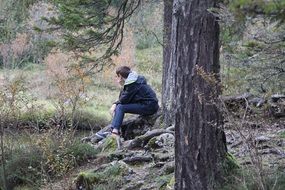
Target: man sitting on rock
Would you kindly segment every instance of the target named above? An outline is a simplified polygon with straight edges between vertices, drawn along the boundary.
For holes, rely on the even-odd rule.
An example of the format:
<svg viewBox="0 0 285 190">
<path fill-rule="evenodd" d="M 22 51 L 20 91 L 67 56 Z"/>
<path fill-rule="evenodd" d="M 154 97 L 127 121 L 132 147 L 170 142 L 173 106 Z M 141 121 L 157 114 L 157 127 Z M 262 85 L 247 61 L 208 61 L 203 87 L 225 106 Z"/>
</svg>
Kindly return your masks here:
<svg viewBox="0 0 285 190">
<path fill-rule="evenodd" d="M 116 69 L 116 81 L 119 85 L 123 87 L 122 91 L 120 93 L 118 101 L 114 102 L 114 103 L 110 109 L 110 113 L 111 113 L 113 117 L 109 132 L 97 132 L 96 135 L 97 137 L 102 139 L 106 137 L 110 132 L 114 137 L 119 137 L 120 133 L 120 128 L 122 124 L 125 113 L 129 113 L 143 115 L 151 115 L 157 112 L 159 107 L 157 98 L 155 93 L 152 89 L 147 83 L 145 77 L 139 75 L 126 66 L 121 66 Z"/>
</svg>

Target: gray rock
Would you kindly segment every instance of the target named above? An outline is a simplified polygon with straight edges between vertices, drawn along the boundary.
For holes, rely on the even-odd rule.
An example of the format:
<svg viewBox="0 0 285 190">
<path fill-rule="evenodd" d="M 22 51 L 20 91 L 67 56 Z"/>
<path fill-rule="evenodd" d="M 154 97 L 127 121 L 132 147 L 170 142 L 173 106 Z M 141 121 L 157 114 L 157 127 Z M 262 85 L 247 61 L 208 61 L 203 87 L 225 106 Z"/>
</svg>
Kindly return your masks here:
<svg viewBox="0 0 285 190">
<path fill-rule="evenodd" d="M 152 115 L 148 116 L 135 116 L 125 119 L 124 120 L 122 125 L 121 128 L 122 135 L 125 140 L 133 139 L 137 136 L 140 136 L 144 134 L 148 131 L 152 129 L 155 124 L 156 120 L 161 116 L 161 111 L 159 110 L 158 112 Z"/>
<path fill-rule="evenodd" d="M 131 184 L 121 190 L 138 190 L 142 188 L 140 187 L 144 185 L 144 181 L 137 181 L 135 184 Z"/>
<path fill-rule="evenodd" d="M 255 97 L 251 99 L 250 98 L 249 103 L 257 107 L 260 107 L 264 105 L 265 101 L 263 98 Z"/>
<path fill-rule="evenodd" d="M 172 162 L 167 162 L 162 168 L 160 171 L 160 172 L 162 175 L 166 175 L 174 172 L 175 166 L 175 161 L 170 161 Z"/>
<path fill-rule="evenodd" d="M 271 100 L 272 102 L 276 102 L 281 99 L 284 99 L 285 101 L 285 95 L 277 94 L 275 94 L 271 96 Z"/>
<path fill-rule="evenodd" d="M 285 140 L 282 139 L 278 140 L 277 145 L 277 146 L 284 147 L 285 147 Z"/>
<path fill-rule="evenodd" d="M 162 134 L 158 136 L 151 138 L 146 146 L 147 149 L 152 148 L 150 149 L 154 149 L 166 147 L 174 147 L 175 138 L 173 134 L 167 133 L 163 133 L 165 134 Z"/>
<path fill-rule="evenodd" d="M 270 141 L 270 138 L 266 136 L 260 136 L 255 138 L 255 142 L 259 144 L 260 143 L 262 143 Z"/>
</svg>

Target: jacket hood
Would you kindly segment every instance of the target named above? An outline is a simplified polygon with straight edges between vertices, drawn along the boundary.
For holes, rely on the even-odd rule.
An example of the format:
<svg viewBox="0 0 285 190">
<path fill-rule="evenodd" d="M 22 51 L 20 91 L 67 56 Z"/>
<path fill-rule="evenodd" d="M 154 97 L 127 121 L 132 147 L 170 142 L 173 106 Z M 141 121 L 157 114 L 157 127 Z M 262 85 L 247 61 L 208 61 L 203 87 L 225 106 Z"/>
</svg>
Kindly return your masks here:
<svg viewBox="0 0 285 190">
<path fill-rule="evenodd" d="M 129 73 L 128 77 L 125 81 L 124 85 L 128 85 L 131 84 L 135 82 L 139 84 L 145 84 L 147 83 L 145 77 L 143 76 L 138 75 L 136 72 L 132 71 L 133 72 Z"/>
<path fill-rule="evenodd" d="M 138 77 L 138 74 L 136 72 L 132 71 L 131 74 L 130 72 L 126 80 L 125 81 L 124 85 L 128 85 L 133 83 L 137 81 Z"/>
</svg>

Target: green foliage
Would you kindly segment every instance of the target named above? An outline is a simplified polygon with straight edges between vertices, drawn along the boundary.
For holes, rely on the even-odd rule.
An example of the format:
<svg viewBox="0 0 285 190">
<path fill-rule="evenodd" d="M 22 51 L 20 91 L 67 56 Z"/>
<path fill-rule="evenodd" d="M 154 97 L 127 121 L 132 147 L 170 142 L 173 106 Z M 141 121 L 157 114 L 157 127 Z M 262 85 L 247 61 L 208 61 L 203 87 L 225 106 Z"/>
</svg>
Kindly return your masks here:
<svg viewBox="0 0 285 190">
<path fill-rule="evenodd" d="M 240 38 L 237 31 L 231 26 L 224 26 L 221 31 L 220 34 L 220 39 L 222 47 L 228 52 L 230 53 L 234 53 L 237 45 L 237 43 Z"/>
<path fill-rule="evenodd" d="M 85 52 L 100 49 L 103 53 L 99 56 L 92 56 L 82 55 L 83 63 L 88 62 L 95 62 L 92 66 L 94 69 L 99 63 L 102 67 L 104 61 L 108 60 L 112 56 L 117 54 L 122 41 L 124 25 L 125 25 L 125 20 L 131 16 L 133 12 L 138 6 L 139 2 L 130 2 L 126 0 L 122 1 L 114 0 L 102 0 L 98 1 L 86 0 L 82 1 L 74 0 L 69 1 L 61 0 L 55 0 L 53 1 L 58 9 L 59 13 L 57 17 L 53 17 L 49 19 L 45 18 L 46 21 L 53 25 L 59 26 L 64 33 L 64 40 L 63 47 L 66 49 L 79 51 L 85 53 Z"/>
<path fill-rule="evenodd" d="M 35 187 L 30 186 L 26 185 L 22 186 L 24 185 L 21 185 L 16 187 L 12 190 L 35 190 Z"/>
<path fill-rule="evenodd" d="M 0 17 L 0 34 L 1 32 L 0 38 L 0 42 L 5 42 L 15 37 L 17 32 L 23 30 L 24 27 L 23 22 L 28 16 L 28 8 L 36 2 L 39 0 L 20 0 L 22 1 L 16 0 L 3 0 L 2 2 L 1 0 L 0 15 L 3 17 Z"/>
<path fill-rule="evenodd" d="M 225 190 L 233 190 L 231 189 L 239 190 L 243 190 L 260 189 L 260 184 L 258 184 L 256 177 L 252 172 L 251 168 L 246 169 L 242 168 L 240 168 L 237 173 L 227 176 L 227 180 L 225 184 L 220 188 L 218 189 Z M 280 190 L 285 188 L 285 175 L 283 171 L 279 170 L 276 171 L 271 173 L 267 173 L 263 176 L 264 180 L 263 185 L 265 189 L 275 189 Z"/>
<path fill-rule="evenodd" d="M 24 125 L 34 127 L 38 129 L 40 129 L 44 127 L 47 127 L 51 119 L 52 118 L 53 118 L 55 114 L 55 110 L 43 109 L 40 110 L 36 108 L 28 110 L 27 110 L 21 113 L 19 117 L 18 122 L 20 125 Z"/>
<path fill-rule="evenodd" d="M 103 143 L 98 149 L 102 152 L 108 153 L 113 152 L 117 149 L 117 142 L 115 137 L 109 136 L 111 137 L 107 137 L 104 141 Z"/>
<path fill-rule="evenodd" d="M 167 175 L 161 176 L 159 176 L 156 180 L 157 186 L 159 189 L 160 190 L 169 189 L 167 188 L 171 187 L 172 184 L 173 186 L 174 174 L 172 173 Z"/>
<path fill-rule="evenodd" d="M 50 130 L 50 131 L 41 136 L 36 142 L 37 146 L 43 151 L 44 158 L 47 160 L 44 163 L 45 170 L 49 176 L 54 177 L 58 177 L 63 176 L 67 172 L 83 161 L 96 156 L 97 152 L 89 145 L 82 145 L 79 141 L 75 141 L 74 132 L 70 131 L 64 131 Z M 84 148 L 81 151 L 80 148 Z M 84 149 L 87 152 L 83 152 Z"/>
<path fill-rule="evenodd" d="M 42 155 L 40 152 L 40 150 L 35 147 L 28 147 L 24 148 L 22 147 L 14 150 L 7 155 L 6 162 L 6 171 L 7 183 L 8 189 L 11 189 L 18 184 L 27 184 L 36 187 L 38 186 L 38 183 L 41 178 L 41 169 Z M 2 180 L 3 172 L 1 169 L 0 173 L 1 179 Z M 2 182 L 0 183 L 3 184 Z"/>
<path fill-rule="evenodd" d="M 279 24 L 284 23 L 285 19 L 284 12 L 285 14 L 285 2 L 282 0 L 272 0 L 268 1 L 262 0 L 231 0 L 233 1 L 228 1 L 229 3 L 229 7 L 236 15 L 240 15 L 240 17 L 250 16 L 254 16 L 258 14 L 264 14 L 274 19 L 275 20 L 277 20 L 281 23 Z"/>
<path fill-rule="evenodd" d="M 115 163 L 114 165 L 110 165 L 105 168 L 97 170 L 93 170 L 82 172 L 78 175 L 75 181 L 78 188 L 79 187 L 83 187 L 87 190 L 89 190 L 98 189 L 96 190 L 102 189 L 102 190 L 107 188 L 111 190 L 116 189 L 122 184 L 122 177 L 125 173 L 126 175 L 127 170 L 126 166 L 121 163 Z"/>
<path fill-rule="evenodd" d="M 237 161 L 233 155 L 229 153 L 226 153 L 226 154 L 223 164 L 223 170 L 225 174 L 225 176 L 226 176 L 236 173 L 237 169 L 241 168 L 240 167 Z"/>
<path fill-rule="evenodd" d="M 76 164 L 80 164 L 85 161 L 91 158 L 93 158 L 98 154 L 98 150 L 94 149 L 95 148 L 90 145 L 85 143 L 82 143 L 78 141 L 77 141 L 71 145 L 66 151 L 66 154 L 74 155 L 72 156 L 75 158 Z"/>
<path fill-rule="evenodd" d="M 92 189 L 93 184 L 97 183 L 99 180 L 98 174 L 97 174 L 94 172 L 80 172 L 76 180 L 76 181 L 82 185 L 84 185 L 85 189 L 90 190 Z"/>
<path fill-rule="evenodd" d="M 173 176 L 167 185 L 167 187 L 170 187 L 170 189 L 173 189 L 175 184 L 175 176 Z"/>
<path fill-rule="evenodd" d="M 281 132 L 277 135 L 281 138 L 284 138 L 285 140 L 285 131 Z"/>
<path fill-rule="evenodd" d="M 261 0 L 235 0 L 231 1 L 222 1 L 226 6 L 221 5 L 219 10 L 217 11 L 220 19 L 222 28 L 220 36 L 222 46 L 221 57 L 220 61 L 222 66 L 223 82 L 226 94 L 234 94 L 247 91 L 255 94 L 266 93 L 284 93 L 284 73 L 282 68 L 284 67 L 282 62 L 283 58 L 282 52 L 284 48 L 284 13 L 285 1 L 281 0 L 274 1 L 274 0 L 267 1 Z"/>
<path fill-rule="evenodd" d="M 149 1 L 145 2 L 143 1 L 140 7 L 140 10 L 138 11 L 133 15 L 128 23 L 131 27 L 133 30 L 136 41 L 136 48 L 140 50 L 150 48 L 154 48 L 160 46 L 162 46 L 163 40 L 163 8 L 162 1 Z"/>
<path fill-rule="evenodd" d="M 30 186 L 36 188 L 45 180 L 53 179 L 56 177 L 61 177 L 68 171 L 78 165 L 80 165 L 87 160 L 93 158 L 97 155 L 98 151 L 94 149 L 91 145 L 83 143 L 73 137 L 71 133 L 63 132 L 63 135 L 57 134 L 53 130 L 40 135 L 31 136 L 27 139 L 19 141 L 6 139 L 6 144 L 7 148 L 5 153 L 6 157 L 6 173 L 9 189 L 13 189 L 17 185 L 21 184 Z M 0 174 L 1 181 L 2 180 L 3 172 L 1 169 Z M 20 139 L 20 134 L 16 136 Z M 58 130 L 57 133 L 61 133 Z"/>
<path fill-rule="evenodd" d="M 254 94 L 269 93 L 267 94 L 278 93 L 284 93 L 284 86 L 285 74 L 282 68 L 284 67 L 282 50 L 283 52 L 285 41 L 281 36 L 284 34 L 284 26 L 277 27 L 276 23 L 271 23 L 267 20 L 260 19 L 256 19 L 247 23 L 248 27 L 252 34 L 245 33 L 243 38 L 233 43 L 230 42 L 223 51 L 220 59 L 222 67 L 222 80 L 224 87 L 224 94 L 237 94 L 243 92 L 250 92 Z"/>
<path fill-rule="evenodd" d="M 245 45 L 244 46 L 248 48 L 256 51 L 261 49 L 265 47 L 264 46 L 261 42 L 255 41 L 247 41 Z"/>
</svg>

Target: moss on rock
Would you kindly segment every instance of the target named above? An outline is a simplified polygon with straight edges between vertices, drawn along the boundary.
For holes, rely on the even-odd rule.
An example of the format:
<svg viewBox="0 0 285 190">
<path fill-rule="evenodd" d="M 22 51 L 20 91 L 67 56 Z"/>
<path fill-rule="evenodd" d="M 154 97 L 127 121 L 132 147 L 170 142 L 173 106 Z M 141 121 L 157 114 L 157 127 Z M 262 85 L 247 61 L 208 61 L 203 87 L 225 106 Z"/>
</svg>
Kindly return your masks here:
<svg viewBox="0 0 285 190">
<path fill-rule="evenodd" d="M 109 190 L 111 190 L 112 188 L 116 189 L 118 189 L 118 187 L 122 185 L 123 180 L 122 176 L 127 174 L 128 170 L 128 168 L 125 163 L 118 161 L 120 162 L 113 162 L 105 166 L 102 166 L 95 170 L 91 170 L 83 172 L 80 172 L 80 173 L 75 180 L 76 185 L 77 189 L 82 189 L 91 190 L 95 188 L 96 189 L 106 189 L 107 185 Z M 109 187 L 113 187 L 110 189 Z"/>
<path fill-rule="evenodd" d="M 117 148 L 117 141 L 115 137 L 110 136 L 106 138 L 102 144 L 101 143 L 99 150 L 100 148 L 101 152 L 114 152 Z"/>
<path fill-rule="evenodd" d="M 167 183 L 166 188 L 167 189 L 174 189 L 175 179 L 174 173 L 173 175 L 169 182 Z"/>
<path fill-rule="evenodd" d="M 160 176 L 156 179 L 157 187 L 159 187 L 160 190 L 164 190 L 171 189 L 171 185 L 174 184 L 174 173 L 171 173 L 171 174 Z"/>
<path fill-rule="evenodd" d="M 76 185 L 78 188 L 79 189 L 83 189 L 83 188 L 87 190 L 92 190 L 94 184 L 98 183 L 100 181 L 99 176 L 98 174 L 93 171 L 87 171 L 83 172 L 80 172 L 76 180 Z"/>
<path fill-rule="evenodd" d="M 154 137 L 150 139 L 146 146 L 147 147 L 151 149 L 155 149 L 158 148 L 157 144 L 156 143 L 156 139 L 157 141 L 156 137 Z"/>
</svg>

